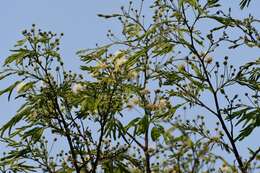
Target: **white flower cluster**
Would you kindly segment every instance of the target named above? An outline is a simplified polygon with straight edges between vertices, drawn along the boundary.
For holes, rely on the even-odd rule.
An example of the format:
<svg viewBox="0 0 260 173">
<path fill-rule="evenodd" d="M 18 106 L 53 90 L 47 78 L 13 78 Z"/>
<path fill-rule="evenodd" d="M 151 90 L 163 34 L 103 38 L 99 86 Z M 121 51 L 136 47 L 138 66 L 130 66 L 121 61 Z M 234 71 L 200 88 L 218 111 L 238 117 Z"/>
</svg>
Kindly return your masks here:
<svg viewBox="0 0 260 173">
<path fill-rule="evenodd" d="M 228 165 L 224 164 L 223 164 L 221 168 L 220 167 L 221 172 L 226 173 L 231 173 L 231 171 L 232 171 Z"/>
<path fill-rule="evenodd" d="M 158 107 L 161 108 L 165 108 L 167 105 L 167 100 L 165 99 L 160 99 L 158 103 Z"/>
<path fill-rule="evenodd" d="M 138 75 L 138 73 L 134 70 L 133 70 L 129 72 L 128 75 L 129 79 L 132 79 L 133 80 L 134 78 L 135 80 Z"/>
<path fill-rule="evenodd" d="M 132 109 L 137 105 L 139 104 L 139 100 L 137 98 L 134 98 L 130 99 L 126 106 L 127 108 L 131 110 Z"/>
<path fill-rule="evenodd" d="M 213 59 L 213 57 L 209 55 L 209 54 L 205 52 L 201 52 L 200 55 L 203 59 L 205 63 L 210 64 L 212 63 Z"/>
<path fill-rule="evenodd" d="M 153 111 L 165 109 L 167 105 L 167 103 L 168 103 L 166 99 L 160 99 L 157 103 L 153 104 L 151 103 L 146 105 L 147 108 L 153 110 Z"/>
<path fill-rule="evenodd" d="M 82 84 L 78 83 L 74 84 L 73 83 L 71 90 L 72 88 L 72 92 L 75 94 L 79 94 L 78 93 L 84 90 L 84 86 Z"/>
<path fill-rule="evenodd" d="M 113 56 L 115 59 L 115 70 L 120 70 L 120 68 L 123 64 L 127 62 L 127 57 L 126 57 L 124 52 L 120 51 L 116 51 Z"/>
<path fill-rule="evenodd" d="M 48 86 L 48 84 L 46 82 L 42 81 L 40 83 L 40 87 L 45 88 L 49 87 Z"/>
</svg>

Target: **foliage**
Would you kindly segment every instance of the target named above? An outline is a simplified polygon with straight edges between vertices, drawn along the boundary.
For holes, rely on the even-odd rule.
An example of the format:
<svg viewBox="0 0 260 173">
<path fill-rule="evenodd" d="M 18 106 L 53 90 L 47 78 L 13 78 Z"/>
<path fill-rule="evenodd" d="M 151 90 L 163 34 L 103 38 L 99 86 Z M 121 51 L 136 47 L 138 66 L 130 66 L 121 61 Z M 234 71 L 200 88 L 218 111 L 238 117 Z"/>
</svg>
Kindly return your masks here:
<svg viewBox="0 0 260 173">
<path fill-rule="evenodd" d="M 251 1 L 252 0 L 241 0 L 240 5 L 240 6 L 242 9 L 249 6 L 249 5 Z"/>
<path fill-rule="evenodd" d="M 239 69 L 230 64 L 228 56 L 224 56 L 222 64 L 217 57 L 224 55 L 218 51 L 221 45 L 227 48 L 227 51 L 244 47 L 248 49 L 258 49 L 260 45 L 257 27 L 260 21 L 251 16 L 241 20 L 231 16 L 231 11 L 224 13 L 218 0 L 197 1 L 193 0 L 154 0 L 150 7 L 153 11 L 152 22 L 147 24 L 142 12 L 145 4 L 143 0 L 137 10 L 131 1 L 128 8 L 122 6 L 120 14 L 105 15 L 100 14 L 104 19 L 116 18 L 122 25 L 122 36 L 109 31 L 107 35 L 112 43 L 91 49 L 81 50 L 77 52 L 82 62 L 81 69 L 84 75 L 74 73 L 65 69 L 59 49 L 61 35 L 38 30 L 34 24 L 30 31 L 23 31 L 23 39 L 18 41 L 10 56 L 6 58 L 0 79 L 18 79 L 8 87 L 0 91 L 0 95 L 7 93 L 9 101 L 14 92 L 16 99 L 22 99 L 24 103 L 14 116 L 0 128 L 2 142 L 6 144 L 10 150 L 6 152 L 0 162 L 1 172 L 47 172 L 51 173 L 74 172 L 80 173 L 87 172 L 147 172 L 184 173 L 206 172 L 238 172 L 247 173 L 259 170 L 259 156 L 260 148 L 249 149 L 249 158 L 243 158 L 238 148 L 239 142 L 245 140 L 260 126 L 259 109 L 259 59 L 252 60 L 248 59 Z M 207 117 L 216 118 L 216 126 L 208 128 Z M 235 87 L 245 90 L 246 101 L 240 93 L 231 92 Z M 227 160 L 217 150 L 233 156 L 233 161 Z M 212 23 L 208 29 L 203 28 L 203 22 Z M 198 115 L 197 111 L 202 111 L 204 115 Z M 115 48 L 119 51 L 111 53 Z"/>
</svg>

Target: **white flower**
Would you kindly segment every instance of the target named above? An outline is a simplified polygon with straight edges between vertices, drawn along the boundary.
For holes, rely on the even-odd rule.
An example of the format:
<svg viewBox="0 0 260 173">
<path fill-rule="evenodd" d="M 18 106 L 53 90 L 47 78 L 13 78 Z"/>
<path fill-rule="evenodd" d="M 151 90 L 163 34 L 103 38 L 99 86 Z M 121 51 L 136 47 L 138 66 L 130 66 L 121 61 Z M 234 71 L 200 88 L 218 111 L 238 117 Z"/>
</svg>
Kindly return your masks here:
<svg viewBox="0 0 260 173">
<path fill-rule="evenodd" d="M 98 66 L 96 67 L 103 69 L 104 69 L 108 66 L 107 65 L 106 63 L 100 63 L 102 62 L 98 63 Z"/>
<path fill-rule="evenodd" d="M 140 94 L 145 95 L 149 94 L 150 92 L 148 88 L 144 88 L 144 89 L 140 91 Z"/>
<path fill-rule="evenodd" d="M 135 71 L 131 71 L 128 73 L 128 77 L 131 79 L 135 79 L 138 75 L 139 74 Z"/>
<path fill-rule="evenodd" d="M 127 59 L 124 52 L 120 51 L 116 51 L 113 55 L 112 57 L 113 57 L 114 62 L 115 66 L 115 70 L 117 71 L 120 70 L 120 66 L 122 66 L 127 60 Z"/>
<path fill-rule="evenodd" d="M 103 139 L 104 144 L 106 145 L 110 144 L 110 143 L 109 139 L 105 139 L 107 138 Z"/>
<path fill-rule="evenodd" d="M 159 99 L 158 107 L 161 108 L 167 107 L 166 106 L 167 104 L 167 100 L 165 99 L 161 99 L 160 101 Z"/>
<path fill-rule="evenodd" d="M 153 154 L 154 154 L 156 150 L 154 149 L 156 148 L 151 147 L 149 148 L 148 149 L 148 153 Z"/>
<path fill-rule="evenodd" d="M 36 117 L 37 116 L 37 112 L 35 111 L 33 111 L 32 114 L 33 117 Z"/>
<path fill-rule="evenodd" d="M 127 60 L 125 56 L 123 56 L 121 57 L 117 59 L 116 59 L 115 63 L 115 67 L 118 68 L 126 62 Z"/>
<path fill-rule="evenodd" d="M 210 64 L 213 60 L 213 58 L 211 56 L 207 55 L 204 60 L 207 64 Z"/>
<path fill-rule="evenodd" d="M 92 165 L 89 161 L 87 164 L 87 166 L 88 170 L 92 170 Z"/>
<path fill-rule="evenodd" d="M 127 108 L 130 109 L 131 109 L 138 105 L 140 101 L 139 100 L 138 98 L 131 98 L 133 99 L 129 99 L 129 101 L 126 105 Z"/>
<path fill-rule="evenodd" d="M 125 106 L 129 109 L 131 109 L 136 105 L 134 103 L 130 102 Z"/>
<path fill-rule="evenodd" d="M 84 90 L 84 87 L 80 84 L 79 83 L 77 84 L 72 85 L 72 91 L 74 94 L 78 94 L 79 92 Z"/>
<path fill-rule="evenodd" d="M 22 89 L 26 84 L 27 83 L 21 82 L 16 86 L 16 89 L 19 94 L 20 93 Z"/>
<path fill-rule="evenodd" d="M 40 81 L 40 87 L 45 88 L 49 85 L 43 81 Z"/>
<path fill-rule="evenodd" d="M 85 158 L 86 160 L 90 160 L 90 156 L 88 155 L 86 155 Z"/>
<path fill-rule="evenodd" d="M 229 167 L 225 164 L 224 163 L 220 169 L 223 173 L 228 173 L 230 171 Z"/>
<path fill-rule="evenodd" d="M 125 150 L 126 148 L 124 145 L 120 145 L 118 148 L 118 150 Z"/>
<path fill-rule="evenodd" d="M 200 59 L 201 57 L 204 61 L 205 62 L 208 64 L 209 64 L 213 61 L 213 57 L 211 56 L 206 52 L 201 52 L 200 55 Z"/>
<path fill-rule="evenodd" d="M 150 103 L 146 105 L 146 108 L 151 110 L 155 110 L 159 107 L 157 106 L 159 105 Z"/>
</svg>

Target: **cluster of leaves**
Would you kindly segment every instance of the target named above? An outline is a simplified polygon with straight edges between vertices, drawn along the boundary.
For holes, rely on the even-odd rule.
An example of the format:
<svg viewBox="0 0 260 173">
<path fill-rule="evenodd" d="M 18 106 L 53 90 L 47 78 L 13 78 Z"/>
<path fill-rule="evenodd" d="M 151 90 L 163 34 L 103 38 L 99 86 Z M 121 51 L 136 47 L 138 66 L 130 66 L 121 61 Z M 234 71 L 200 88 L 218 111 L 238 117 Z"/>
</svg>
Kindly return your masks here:
<svg viewBox="0 0 260 173">
<path fill-rule="evenodd" d="M 23 32 L 24 39 L 18 41 L 12 55 L 6 58 L 0 78 L 2 80 L 12 77 L 18 79 L 8 87 L 0 91 L 0 95 L 7 93 L 10 101 L 12 93 L 16 90 L 16 99 L 23 99 L 24 103 L 14 116 L 0 129 L 2 142 L 10 149 L 0 161 L 1 172 L 27 172 L 40 171 L 52 173 L 71 172 L 83 173 L 110 172 L 163 172 L 167 173 L 188 172 L 239 172 L 246 173 L 259 170 L 259 156 L 260 148 L 249 150 L 250 158 L 244 159 L 238 149 L 239 141 L 244 140 L 260 125 L 259 110 L 259 59 L 245 63 L 238 69 L 229 64 L 229 57 L 225 56 L 222 64 L 213 56 L 218 56 L 219 46 L 228 44 L 229 49 L 237 49 L 243 46 L 250 48 L 259 48 L 259 34 L 256 28 L 260 21 L 251 16 L 242 20 L 231 17 L 231 11 L 227 14 L 221 10 L 221 4 L 216 0 L 197 1 L 193 0 L 154 0 L 150 8 L 154 10 L 151 24 L 147 25 L 143 15 L 144 1 L 141 1 L 140 8 L 136 9 L 131 1 L 128 8 L 122 7 L 119 14 L 98 16 L 108 19 L 115 18 L 122 24 L 122 33 L 121 37 L 109 30 L 107 36 L 111 40 L 111 44 L 91 49 L 81 50 L 77 53 L 83 63 L 81 69 L 86 76 L 66 71 L 59 51 L 60 37 L 56 34 L 39 30 L 33 25 L 31 30 Z M 196 114 L 186 117 L 187 108 L 203 110 L 205 116 L 213 116 L 217 119 L 216 128 L 207 128 L 204 117 Z M 230 91 L 235 87 L 244 87 L 249 102 Z M 229 162 L 214 151 L 220 150 L 233 156 L 234 162 Z M 199 22 L 212 22 L 212 27 L 205 32 Z M 119 49 L 114 54 L 110 51 L 115 49 Z M 239 35 L 232 35 L 236 31 Z"/>
</svg>

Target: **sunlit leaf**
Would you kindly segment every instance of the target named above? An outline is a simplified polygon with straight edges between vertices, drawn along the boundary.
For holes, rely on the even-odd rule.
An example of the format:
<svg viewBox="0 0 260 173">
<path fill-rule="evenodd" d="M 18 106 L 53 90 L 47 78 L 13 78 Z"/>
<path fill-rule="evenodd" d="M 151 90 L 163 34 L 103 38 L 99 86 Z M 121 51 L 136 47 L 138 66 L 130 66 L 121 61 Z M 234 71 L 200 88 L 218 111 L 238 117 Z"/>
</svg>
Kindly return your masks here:
<svg viewBox="0 0 260 173">
<path fill-rule="evenodd" d="M 153 141 L 154 141 L 158 140 L 161 135 L 162 135 L 164 131 L 164 127 L 160 125 L 157 125 L 153 127 L 151 131 L 151 137 Z"/>
</svg>

